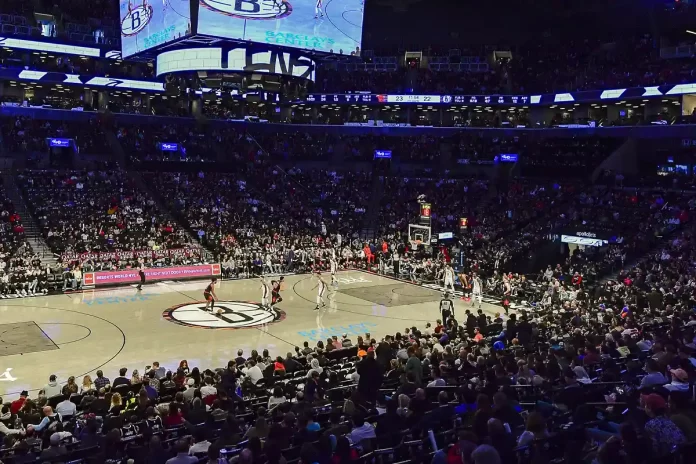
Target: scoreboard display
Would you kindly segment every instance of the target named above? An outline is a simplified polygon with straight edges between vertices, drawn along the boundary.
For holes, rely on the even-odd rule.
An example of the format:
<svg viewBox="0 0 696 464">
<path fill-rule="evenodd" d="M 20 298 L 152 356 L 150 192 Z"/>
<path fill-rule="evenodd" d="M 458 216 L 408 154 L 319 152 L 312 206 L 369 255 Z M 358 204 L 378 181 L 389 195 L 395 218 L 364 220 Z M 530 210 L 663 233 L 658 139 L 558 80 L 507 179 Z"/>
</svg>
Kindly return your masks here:
<svg viewBox="0 0 696 464">
<path fill-rule="evenodd" d="M 190 0 L 120 0 L 119 4 L 120 10 L 122 54 L 124 58 L 178 39 L 191 34 L 190 5 Z"/>
<path fill-rule="evenodd" d="M 361 47 L 364 7 L 364 0 L 200 0 L 197 29 L 198 34 L 257 43 L 311 50 L 322 52 L 349 55 Z"/>
</svg>

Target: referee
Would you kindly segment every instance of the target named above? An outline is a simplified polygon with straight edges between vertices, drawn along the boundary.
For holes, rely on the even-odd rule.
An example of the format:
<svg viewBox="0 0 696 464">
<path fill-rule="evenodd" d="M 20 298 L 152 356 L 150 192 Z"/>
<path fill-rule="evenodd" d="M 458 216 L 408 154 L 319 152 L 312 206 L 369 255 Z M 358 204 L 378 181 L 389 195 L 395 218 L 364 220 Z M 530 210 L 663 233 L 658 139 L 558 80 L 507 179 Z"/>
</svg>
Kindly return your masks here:
<svg viewBox="0 0 696 464">
<path fill-rule="evenodd" d="M 447 328 L 448 321 L 452 318 L 454 318 L 454 309 L 453 302 L 451 301 L 449 293 L 445 292 L 442 296 L 442 298 L 440 301 L 440 310 L 442 319 L 443 327 Z"/>
<path fill-rule="evenodd" d="M 144 270 L 145 270 L 144 262 L 140 260 L 139 264 L 139 268 L 138 273 L 140 278 L 140 282 L 137 287 L 137 290 L 142 290 L 142 286 L 145 282 L 145 274 Z"/>
</svg>

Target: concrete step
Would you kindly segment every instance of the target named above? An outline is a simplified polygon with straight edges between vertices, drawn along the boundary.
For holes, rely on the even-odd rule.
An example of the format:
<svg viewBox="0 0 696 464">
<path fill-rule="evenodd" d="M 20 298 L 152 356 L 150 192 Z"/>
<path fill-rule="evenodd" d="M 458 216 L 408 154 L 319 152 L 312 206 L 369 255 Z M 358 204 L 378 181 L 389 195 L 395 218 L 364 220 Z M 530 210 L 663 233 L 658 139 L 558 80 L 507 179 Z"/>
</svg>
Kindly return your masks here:
<svg viewBox="0 0 696 464">
<path fill-rule="evenodd" d="M 42 237 L 42 230 L 38 225 L 29 210 L 18 186 L 12 174 L 7 173 L 3 175 L 3 181 L 7 196 L 12 201 L 17 212 L 20 215 L 26 238 L 33 251 L 38 255 L 42 263 L 52 265 L 58 261 Z"/>
</svg>

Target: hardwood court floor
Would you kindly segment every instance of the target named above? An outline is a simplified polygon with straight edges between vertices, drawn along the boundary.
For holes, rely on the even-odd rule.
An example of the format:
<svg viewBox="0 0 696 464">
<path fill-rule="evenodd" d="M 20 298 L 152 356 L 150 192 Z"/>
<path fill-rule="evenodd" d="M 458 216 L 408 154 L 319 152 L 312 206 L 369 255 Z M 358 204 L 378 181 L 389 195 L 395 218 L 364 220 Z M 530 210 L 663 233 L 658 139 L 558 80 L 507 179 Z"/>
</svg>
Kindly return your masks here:
<svg viewBox="0 0 696 464">
<path fill-rule="evenodd" d="M 190 366 L 203 368 L 224 366 L 241 348 L 247 357 L 252 349 L 268 349 L 272 356 L 284 355 L 307 340 L 312 347 L 319 340 L 346 333 L 353 339 L 368 332 L 377 339 L 415 325 L 421 328 L 439 318 L 438 304 L 441 294 L 437 291 L 359 271 L 343 271 L 338 274 L 339 283 L 336 287 L 329 285 L 325 308 L 314 312 L 317 278 L 308 275 L 286 276 L 282 294 L 283 300 L 273 312 L 259 306 L 261 287 L 259 279 L 232 280 L 219 283 L 216 291 L 223 314 L 213 315 L 202 310 L 203 291 L 208 281 L 148 283 L 140 293 L 133 287 L 86 291 L 79 293 L 0 301 L 0 395 L 4 401 L 14 399 L 23 390 L 31 390 L 33 396 L 46 384 L 51 374 L 56 374 L 62 384 L 73 374 L 79 385 L 85 373 L 93 377 L 99 368 L 113 381 L 121 367 L 141 372 L 155 361 L 173 371 L 182 359 L 187 359 Z M 456 299 L 454 312 L 460 320 L 470 304 Z M 484 311 L 491 314 L 502 309 L 484 302 Z M 324 274 L 325 281 L 330 282 L 330 276 Z"/>
</svg>

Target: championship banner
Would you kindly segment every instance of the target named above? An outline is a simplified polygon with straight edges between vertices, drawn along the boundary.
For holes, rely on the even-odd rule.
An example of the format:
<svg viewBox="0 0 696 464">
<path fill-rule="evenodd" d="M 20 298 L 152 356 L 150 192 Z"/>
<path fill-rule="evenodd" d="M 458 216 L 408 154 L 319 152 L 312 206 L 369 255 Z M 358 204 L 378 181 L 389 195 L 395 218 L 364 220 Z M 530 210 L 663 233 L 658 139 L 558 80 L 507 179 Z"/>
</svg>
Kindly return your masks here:
<svg viewBox="0 0 696 464">
<path fill-rule="evenodd" d="M 465 231 L 468 227 L 468 218 L 462 217 L 461 219 L 460 217 L 459 224 L 460 232 L 461 232 Z"/>
<path fill-rule="evenodd" d="M 420 215 L 421 223 L 430 225 L 431 215 L 431 204 L 429 203 L 421 203 L 420 206 Z"/>
<path fill-rule="evenodd" d="M 210 277 L 222 274 L 220 264 L 206 264 L 204 265 L 180 266 L 157 268 L 150 268 L 144 269 L 146 280 L 150 282 L 155 281 L 179 279 L 186 279 Z M 127 269 L 129 270 L 109 271 L 104 271 L 85 273 L 83 277 L 83 286 L 89 286 L 115 285 L 120 284 L 140 283 L 140 277 L 137 269 Z"/>
<path fill-rule="evenodd" d="M 120 251 L 110 252 L 94 252 L 72 253 L 65 253 L 61 254 L 61 259 L 65 262 L 95 260 L 113 260 L 111 259 L 121 260 L 139 258 L 147 258 L 154 259 L 170 257 L 189 257 L 198 256 L 202 253 L 200 248 L 176 248 L 178 249 L 155 250 Z"/>
</svg>

